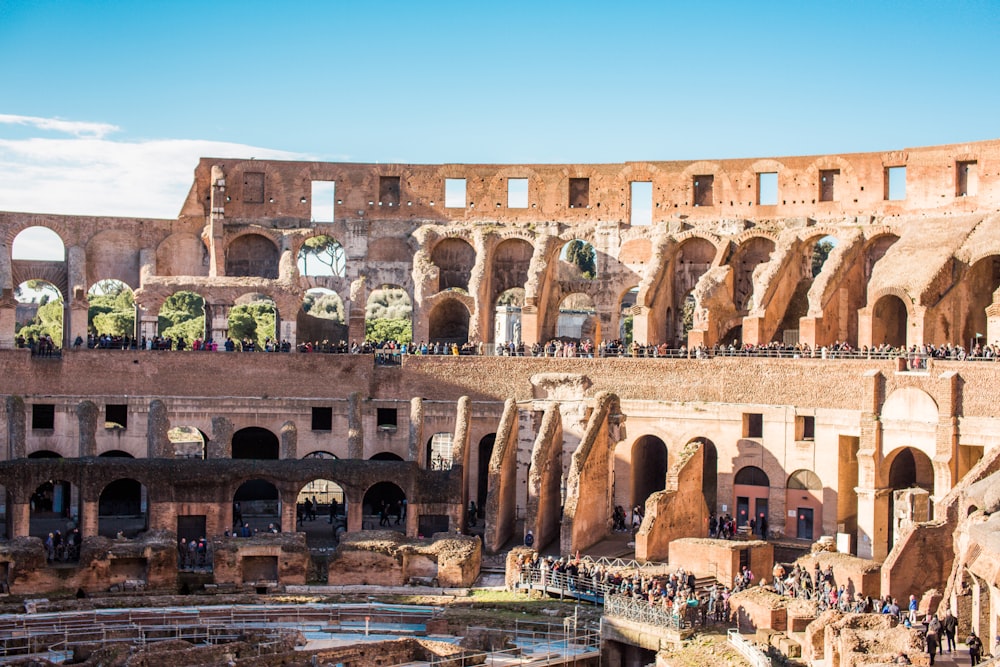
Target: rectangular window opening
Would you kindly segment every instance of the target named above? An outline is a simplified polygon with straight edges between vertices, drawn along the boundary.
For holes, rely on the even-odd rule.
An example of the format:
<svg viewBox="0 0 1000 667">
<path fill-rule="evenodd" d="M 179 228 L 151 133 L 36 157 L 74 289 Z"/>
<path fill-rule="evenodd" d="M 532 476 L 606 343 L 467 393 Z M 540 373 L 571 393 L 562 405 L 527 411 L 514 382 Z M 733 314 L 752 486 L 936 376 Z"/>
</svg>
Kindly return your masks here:
<svg viewBox="0 0 1000 667">
<path fill-rule="evenodd" d="M 837 196 L 837 183 L 840 178 L 840 169 L 831 169 L 829 170 L 821 170 L 819 176 L 820 180 L 819 187 L 819 201 L 828 202 L 838 201 Z"/>
<path fill-rule="evenodd" d="M 528 208 L 528 178 L 509 178 L 507 182 L 508 186 L 508 197 L 507 208 Z"/>
<path fill-rule="evenodd" d="M 398 425 L 397 420 L 397 408 L 377 408 L 377 428 L 381 431 L 395 431 Z"/>
<path fill-rule="evenodd" d="M 976 196 L 978 189 L 978 174 L 977 161 L 959 161 L 956 170 L 957 184 L 956 195 L 960 197 L 971 196 Z"/>
<path fill-rule="evenodd" d="M 714 175 L 699 175 L 693 177 L 694 203 L 695 206 L 713 206 L 714 202 L 713 197 Z"/>
<path fill-rule="evenodd" d="M 400 201 L 400 177 L 396 176 L 381 176 L 379 179 L 379 193 L 378 200 L 382 206 L 398 206 Z"/>
<path fill-rule="evenodd" d="M 743 428 L 744 432 L 743 437 L 748 438 L 761 438 L 763 431 L 763 417 L 762 413 L 744 413 L 743 418 Z"/>
<path fill-rule="evenodd" d="M 757 205 L 777 205 L 778 201 L 778 176 L 777 172 L 763 172 L 757 174 L 757 182 L 758 192 Z"/>
<path fill-rule="evenodd" d="M 265 176 L 263 172 L 246 172 L 242 175 L 244 176 L 243 199 L 243 203 L 264 203 L 265 181 Z"/>
<path fill-rule="evenodd" d="M 885 200 L 898 201 L 905 200 L 906 196 L 906 166 L 897 166 L 895 167 L 887 167 L 885 170 Z"/>
<path fill-rule="evenodd" d="M 334 222 L 335 208 L 335 181 L 311 181 L 311 222 L 330 223 Z"/>
<path fill-rule="evenodd" d="M 804 441 L 815 440 L 815 416 L 797 416 L 795 425 L 796 429 L 796 440 Z"/>
<path fill-rule="evenodd" d="M 653 193 L 652 182 L 646 181 L 635 181 L 630 184 L 631 188 L 630 209 L 630 224 L 634 226 L 649 226 L 652 222 L 652 203 Z"/>
<path fill-rule="evenodd" d="M 466 208 L 466 179 L 462 178 L 447 178 L 445 181 L 445 208 Z"/>
<path fill-rule="evenodd" d="M 31 427 L 34 430 L 49 430 L 54 429 L 54 420 L 55 408 L 54 404 L 32 404 Z"/>
<path fill-rule="evenodd" d="M 314 406 L 312 409 L 311 430 L 316 431 L 332 431 L 332 407 Z"/>
<path fill-rule="evenodd" d="M 568 204 L 570 208 L 587 208 L 589 205 L 589 178 L 569 178 L 569 193 Z"/>
<path fill-rule="evenodd" d="M 106 409 L 105 428 L 110 430 L 119 429 L 126 429 L 128 425 L 128 414 L 127 405 L 123 404 L 107 404 Z"/>
</svg>

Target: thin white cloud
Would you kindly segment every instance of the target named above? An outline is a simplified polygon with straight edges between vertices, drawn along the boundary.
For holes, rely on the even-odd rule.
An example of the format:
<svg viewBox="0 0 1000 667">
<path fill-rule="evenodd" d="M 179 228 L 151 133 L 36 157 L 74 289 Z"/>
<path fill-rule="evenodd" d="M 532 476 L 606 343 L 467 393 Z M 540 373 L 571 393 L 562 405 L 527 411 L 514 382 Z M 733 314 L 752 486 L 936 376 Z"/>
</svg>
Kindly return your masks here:
<svg viewBox="0 0 1000 667">
<path fill-rule="evenodd" d="M 196 140 L 113 141 L 102 136 L 78 134 L 71 138 L 48 138 L 0 139 L 0 210 L 63 214 L 174 218 L 179 212 L 192 183 L 194 169 L 200 157 L 232 157 L 299 160 L 312 158 L 301 154 L 233 143 Z M 34 123 L 34 127 L 42 127 L 45 123 Z"/>
<path fill-rule="evenodd" d="M 78 137 L 87 137 L 102 138 L 111 133 L 118 131 L 118 127 L 110 124 L 81 121 L 71 121 L 60 119 L 27 116 L 7 114 L 0 114 L 0 124 L 6 124 L 27 126 L 47 131 L 53 131 L 72 135 Z"/>
</svg>

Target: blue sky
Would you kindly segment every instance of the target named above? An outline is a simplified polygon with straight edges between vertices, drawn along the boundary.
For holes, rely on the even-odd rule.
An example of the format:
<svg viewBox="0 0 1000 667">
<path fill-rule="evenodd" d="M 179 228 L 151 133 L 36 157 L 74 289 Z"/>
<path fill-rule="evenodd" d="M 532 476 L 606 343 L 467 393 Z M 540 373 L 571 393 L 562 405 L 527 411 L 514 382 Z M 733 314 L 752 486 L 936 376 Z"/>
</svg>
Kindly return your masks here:
<svg viewBox="0 0 1000 667">
<path fill-rule="evenodd" d="M 544 163 L 698 159 L 859 152 L 1000 138 L 1000 0 L 959 2 L 507 2 L 156 2 L 0 0 L 0 210 L 172 217 L 179 211 L 199 155 L 422 163 Z"/>
</svg>

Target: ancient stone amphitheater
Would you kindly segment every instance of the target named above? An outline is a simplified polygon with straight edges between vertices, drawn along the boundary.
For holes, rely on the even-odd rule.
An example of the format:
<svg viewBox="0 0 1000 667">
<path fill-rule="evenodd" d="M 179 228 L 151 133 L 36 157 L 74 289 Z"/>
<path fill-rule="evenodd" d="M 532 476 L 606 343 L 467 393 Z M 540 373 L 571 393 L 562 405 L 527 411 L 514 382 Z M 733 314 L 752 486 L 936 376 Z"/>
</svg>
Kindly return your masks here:
<svg viewBox="0 0 1000 667">
<path fill-rule="evenodd" d="M 639 559 L 667 560 L 672 539 L 707 536 L 710 514 L 767 522 L 770 538 L 809 542 L 834 536 L 842 550 L 881 566 L 874 594 L 974 591 L 973 626 L 993 637 L 1000 614 L 995 520 L 1000 421 L 996 360 L 1000 338 L 1000 140 L 862 154 L 588 165 L 401 165 L 202 159 L 177 219 L 115 218 L 1 212 L 0 395 L 5 540 L 0 543 L 0 580 L 13 593 L 121 588 L 176 589 L 185 575 L 222 588 L 303 584 L 316 572 L 309 553 L 339 537 L 379 527 L 384 504 L 405 535 L 384 550 L 384 558 L 329 559 L 320 580 L 389 584 L 420 577 L 467 585 L 478 571 L 478 550 L 428 547 L 419 536 L 464 531 L 475 517 L 485 553 L 498 552 L 531 532 L 536 545 L 573 554 L 612 536 L 615 508 L 645 508 L 635 547 Z M 218 351 L 109 349 L 74 342 L 88 339 L 88 296 L 94 283 L 114 279 L 134 290 L 136 339 L 154 339 L 163 303 L 182 290 L 204 298 L 205 337 L 218 343 Z M 62 352 L 45 356 L 15 345 L 16 288 L 28 281 L 50 282 L 64 298 Z M 415 344 L 405 351 L 351 352 L 364 339 L 369 296 L 390 287 L 406 294 Z M 251 299 L 270 301 L 286 352 L 223 352 L 232 308 Z M 54 231 L 65 248 L 63 261 L 14 258 L 18 235 L 35 226 Z M 338 262 L 326 276 L 302 271 L 302 248 L 320 235 L 335 240 Z M 308 291 L 319 289 L 342 303 L 343 320 L 320 322 L 302 308 Z M 206 539 L 215 565 L 202 571 L 175 548 L 177 539 Z M 302 501 L 320 494 L 318 519 L 300 521 Z M 593 248 L 593 264 L 584 272 L 566 249 Z M 60 529 L 65 543 L 51 558 L 43 539 Z M 446 343 L 445 354 L 421 354 L 420 342 Z M 229 534 L 244 522 L 261 531 L 249 539 Z M 195 446 L 171 435 L 183 426 Z"/>
</svg>

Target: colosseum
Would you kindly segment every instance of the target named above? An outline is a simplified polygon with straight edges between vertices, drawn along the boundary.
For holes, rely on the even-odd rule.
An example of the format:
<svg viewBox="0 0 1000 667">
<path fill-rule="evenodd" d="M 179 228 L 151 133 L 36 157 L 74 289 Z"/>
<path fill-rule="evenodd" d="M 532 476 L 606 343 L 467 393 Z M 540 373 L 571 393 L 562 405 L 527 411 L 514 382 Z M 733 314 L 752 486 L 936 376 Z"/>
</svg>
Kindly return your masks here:
<svg viewBox="0 0 1000 667">
<path fill-rule="evenodd" d="M 996 359 L 1000 351 L 1000 144 L 1000 140 L 872 153 L 772 158 L 570 165 L 359 164 L 203 158 L 177 219 L 89 217 L 3 212 L 0 323 L 3 539 L 0 543 L 0 583 L 13 593 L 140 586 L 152 591 L 177 588 L 185 558 L 177 559 L 176 540 L 209 541 L 216 564 L 203 583 L 226 587 L 303 584 L 310 578 L 310 548 L 398 521 L 410 563 L 384 576 L 401 580 L 413 572 L 468 583 L 472 567 L 418 546 L 433 534 L 462 532 L 479 522 L 483 553 L 499 553 L 531 534 L 536 546 L 564 553 L 585 552 L 614 533 L 616 509 L 645 508 L 634 546 L 637 560 L 668 560 L 675 539 L 707 536 L 710 516 L 732 515 L 740 525 L 768 526 L 764 538 L 810 543 L 833 537 L 838 549 L 878 566 L 875 595 L 973 591 L 972 626 L 990 638 L 1000 629 L 996 520 L 1000 433 Z M 16 333 L 27 311 L 16 295 L 44 282 L 62 298 L 62 330 L 49 351 Z M 109 344 L 92 327 L 94 286 L 111 280 L 128 287 L 134 299 L 134 329 Z M 199 295 L 205 326 L 183 351 L 163 349 L 164 307 L 180 292 Z M 372 297 L 392 292 L 404 305 L 412 342 L 404 346 L 364 344 L 373 320 Z M 247 303 L 267 303 L 275 321 L 264 351 L 248 352 L 231 335 L 234 312 Z M 19 256 L 19 238 L 42 227 L 64 246 L 61 260 Z M 324 320 L 307 311 L 316 294 L 336 305 L 340 317 Z M 325 273 L 307 268 L 316 247 L 330 252 Z M 322 578 L 361 577 L 331 562 Z M 62 549 L 53 554 L 45 540 L 55 529 L 64 533 Z"/>
</svg>

